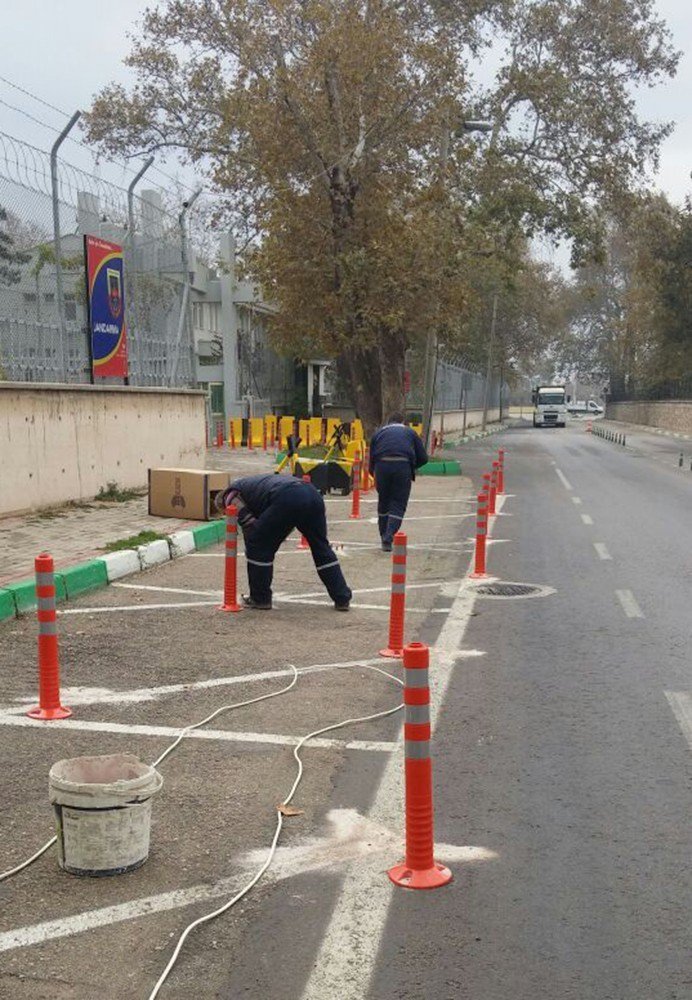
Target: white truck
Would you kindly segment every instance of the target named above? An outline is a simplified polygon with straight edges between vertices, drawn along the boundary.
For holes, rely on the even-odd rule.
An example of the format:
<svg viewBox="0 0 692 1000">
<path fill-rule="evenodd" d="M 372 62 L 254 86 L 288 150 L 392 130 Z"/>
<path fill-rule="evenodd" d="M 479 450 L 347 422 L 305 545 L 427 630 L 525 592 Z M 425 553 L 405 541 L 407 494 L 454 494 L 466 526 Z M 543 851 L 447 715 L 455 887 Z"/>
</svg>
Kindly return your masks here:
<svg viewBox="0 0 692 1000">
<path fill-rule="evenodd" d="M 549 386 L 537 386 L 532 393 L 532 401 L 534 405 L 533 422 L 533 427 L 554 426 L 565 427 L 567 418 L 567 400 L 565 386 L 551 385 Z"/>
</svg>

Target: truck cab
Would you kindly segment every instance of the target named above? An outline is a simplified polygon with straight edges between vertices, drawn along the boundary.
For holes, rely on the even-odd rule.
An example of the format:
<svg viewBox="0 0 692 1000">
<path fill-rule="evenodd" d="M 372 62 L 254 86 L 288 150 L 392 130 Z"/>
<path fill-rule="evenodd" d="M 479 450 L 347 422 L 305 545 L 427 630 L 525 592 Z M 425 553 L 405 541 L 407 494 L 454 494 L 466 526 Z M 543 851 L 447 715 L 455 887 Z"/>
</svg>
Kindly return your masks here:
<svg viewBox="0 0 692 1000">
<path fill-rule="evenodd" d="M 565 386 L 550 385 L 552 386 L 537 386 L 532 393 L 532 401 L 534 406 L 533 417 L 533 427 L 550 426 L 556 426 L 565 427 L 567 416 L 567 400 Z"/>
</svg>

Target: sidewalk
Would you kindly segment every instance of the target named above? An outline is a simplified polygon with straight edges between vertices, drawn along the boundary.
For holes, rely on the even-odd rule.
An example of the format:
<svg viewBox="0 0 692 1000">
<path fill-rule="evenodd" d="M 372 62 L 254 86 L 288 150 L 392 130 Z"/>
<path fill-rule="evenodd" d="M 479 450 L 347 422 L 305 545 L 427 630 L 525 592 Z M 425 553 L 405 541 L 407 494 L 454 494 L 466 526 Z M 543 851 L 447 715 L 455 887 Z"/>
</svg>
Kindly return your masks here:
<svg viewBox="0 0 692 1000">
<path fill-rule="evenodd" d="M 85 501 L 83 506 L 58 507 L 48 512 L 34 512 L 20 516 L 0 519 L 0 586 L 32 576 L 35 555 L 43 551 L 52 553 L 57 569 L 104 554 L 103 547 L 110 542 L 136 535 L 146 530 L 169 534 L 193 523 L 185 520 L 149 516 L 147 496 L 124 502 Z M 238 476 L 268 471 L 273 467 L 274 453 L 235 451 L 224 449 L 208 449 L 205 468 L 227 470 Z"/>
<path fill-rule="evenodd" d="M 646 426 L 604 419 L 598 422 L 603 429 L 625 434 L 628 449 L 640 455 L 645 456 L 671 467 L 680 468 L 679 464 L 680 456 L 683 456 L 683 468 L 689 476 L 692 460 L 692 441 L 681 435 Z"/>
</svg>

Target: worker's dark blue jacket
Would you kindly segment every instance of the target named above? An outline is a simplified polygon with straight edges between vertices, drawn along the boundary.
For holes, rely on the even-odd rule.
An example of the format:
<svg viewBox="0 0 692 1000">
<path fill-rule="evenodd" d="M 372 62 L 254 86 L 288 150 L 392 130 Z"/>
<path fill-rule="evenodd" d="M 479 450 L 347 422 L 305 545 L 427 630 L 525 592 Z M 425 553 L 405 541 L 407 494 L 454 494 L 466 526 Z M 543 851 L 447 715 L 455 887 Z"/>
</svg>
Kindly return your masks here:
<svg viewBox="0 0 692 1000">
<path fill-rule="evenodd" d="M 259 518 L 275 499 L 279 493 L 285 490 L 294 489 L 301 485 L 301 481 L 294 477 L 282 476 L 271 473 L 267 473 L 234 479 L 230 487 L 239 492 L 244 502 L 250 509 L 255 518 Z"/>
<path fill-rule="evenodd" d="M 428 456 L 425 448 L 420 438 L 411 428 L 401 424 L 387 424 L 376 431 L 372 438 L 370 448 L 370 473 L 374 472 L 378 462 L 385 458 L 400 457 L 409 460 L 412 478 L 415 478 L 415 470 L 428 462 Z"/>
</svg>

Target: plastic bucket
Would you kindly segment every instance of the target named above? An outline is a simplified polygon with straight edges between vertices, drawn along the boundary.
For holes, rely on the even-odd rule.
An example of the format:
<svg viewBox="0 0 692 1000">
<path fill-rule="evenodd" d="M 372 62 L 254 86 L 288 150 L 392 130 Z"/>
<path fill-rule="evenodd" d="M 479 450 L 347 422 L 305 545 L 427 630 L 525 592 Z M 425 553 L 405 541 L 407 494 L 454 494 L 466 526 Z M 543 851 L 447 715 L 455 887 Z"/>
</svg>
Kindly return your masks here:
<svg viewBox="0 0 692 1000">
<path fill-rule="evenodd" d="M 109 755 L 73 758 L 56 762 L 49 772 L 49 795 L 56 817 L 59 864 L 65 870 L 76 875 L 105 876 L 123 873 L 137 868 L 146 861 L 149 851 L 152 798 L 162 787 L 163 779 L 154 768 L 130 754 Z"/>
</svg>

